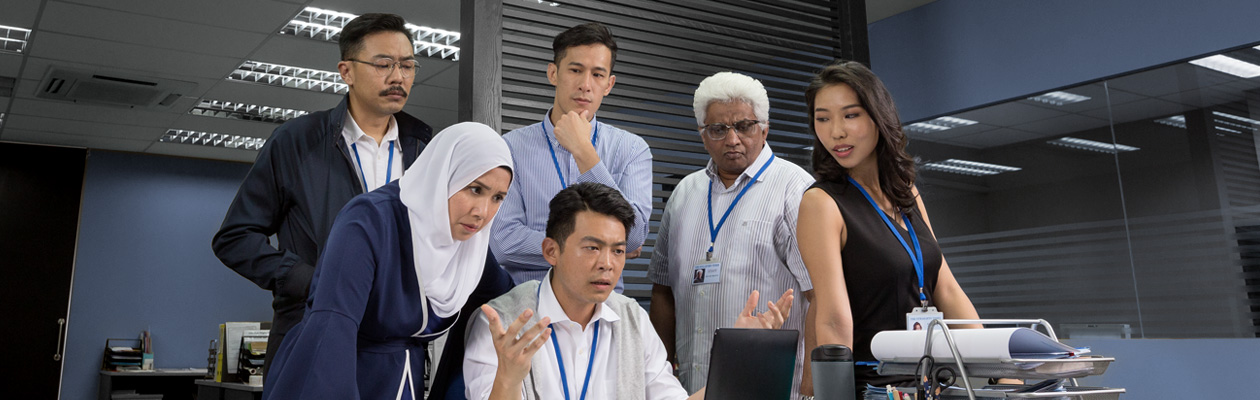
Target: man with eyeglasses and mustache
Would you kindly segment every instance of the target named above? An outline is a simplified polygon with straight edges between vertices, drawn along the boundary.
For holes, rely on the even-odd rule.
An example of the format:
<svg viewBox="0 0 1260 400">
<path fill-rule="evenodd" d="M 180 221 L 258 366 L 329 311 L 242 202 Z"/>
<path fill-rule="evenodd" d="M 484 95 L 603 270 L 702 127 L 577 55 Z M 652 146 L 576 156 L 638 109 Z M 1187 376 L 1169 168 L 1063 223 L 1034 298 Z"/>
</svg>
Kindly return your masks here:
<svg viewBox="0 0 1260 400">
<path fill-rule="evenodd" d="M 288 121 L 273 132 L 240 187 L 212 244 L 215 254 L 226 266 L 273 294 L 274 319 L 267 345 L 266 368 L 287 332 L 302 319 L 312 276 L 336 215 L 350 199 L 398 179 L 424 148 L 432 136 L 431 128 L 422 121 L 403 112 L 418 67 L 413 51 L 413 38 L 402 17 L 390 14 L 365 14 L 349 22 L 340 33 L 339 43 L 341 60 L 337 65 L 341 78 L 350 87 L 347 96 L 333 109 L 311 113 Z M 268 243 L 271 235 L 278 235 L 277 248 Z"/>
<path fill-rule="evenodd" d="M 757 290 L 763 293 L 780 293 L 790 290 L 812 297 L 812 287 L 795 239 L 799 202 L 814 179 L 798 165 L 775 156 L 768 143 L 769 107 L 768 93 L 759 81 L 743 74 L 720 72 L 703 80 L 694 94 L 693 105 L 699 136 L 711 159 L 707 167 L 688 175 L 677 184 L 665 207 L 647 276 L 654 283 L 650 307 L 650 321 L 663 341 L 670 361 L 677 361 L 679 379 L 689 392 L 696 392 L 706 385 L 714 330 L 735 326 L 737 313 L 746 304 L 742 294 Z M 801 330 L 806 316 L 802 302 L 793 303 L 783 328 Z M 803 344 L 799 341 L 791 399 L 797 399 L 805 353 Z M 757 310 L 767 311 L 762 304 Z"/>
</svg>

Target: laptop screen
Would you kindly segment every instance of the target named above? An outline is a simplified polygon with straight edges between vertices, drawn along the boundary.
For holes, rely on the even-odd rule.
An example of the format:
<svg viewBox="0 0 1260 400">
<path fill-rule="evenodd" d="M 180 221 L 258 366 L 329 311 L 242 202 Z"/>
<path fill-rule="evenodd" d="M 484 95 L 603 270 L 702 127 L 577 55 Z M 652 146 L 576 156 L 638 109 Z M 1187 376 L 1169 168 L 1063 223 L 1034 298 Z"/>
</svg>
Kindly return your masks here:
<svg viewBox="0 0 1260 400">
<path fill-rule="evenodd" d="M 706 389 L 706 399 L 789 399 L 796 361 L 797 340 L 799 334 L 797 330 L 743 329 L 724 328 L 716 330 L 710 360 L 710 366 Z"/>
</svg>

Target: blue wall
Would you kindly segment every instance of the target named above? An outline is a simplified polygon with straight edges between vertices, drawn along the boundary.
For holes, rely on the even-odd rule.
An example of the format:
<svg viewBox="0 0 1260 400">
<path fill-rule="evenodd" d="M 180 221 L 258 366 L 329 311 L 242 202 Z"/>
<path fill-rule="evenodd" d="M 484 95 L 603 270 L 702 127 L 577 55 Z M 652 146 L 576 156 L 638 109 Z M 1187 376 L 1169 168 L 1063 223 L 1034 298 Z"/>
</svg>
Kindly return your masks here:
<svg viewBox="0 0 1260 400">
<path fill-rule="evenodd" d="M 941 0 L 871 24 L 868 28 L 873 69 L 891 90 L 904 122 L 918 120 L 1184 59 L 1260 41 L 1260 0 L 1099 0 L 1091 1 L 1069 0 L 1024 1 Z"/>
<path fill-rule="evenodd" d="M 205 368 L 208 344 L 217 337 L 217 324 L 227 321 L 270 321 L 270 295 L 222 265 L 213 255 L 209 244 L 249 166 L 245 164 L 92 150 L 87 163 L 62 386 L 62 399 L 95 399 L 103 347 L 106 338 L 134 338 L 147 328 L 153 335 L 156 368 Z"/>
</svg>

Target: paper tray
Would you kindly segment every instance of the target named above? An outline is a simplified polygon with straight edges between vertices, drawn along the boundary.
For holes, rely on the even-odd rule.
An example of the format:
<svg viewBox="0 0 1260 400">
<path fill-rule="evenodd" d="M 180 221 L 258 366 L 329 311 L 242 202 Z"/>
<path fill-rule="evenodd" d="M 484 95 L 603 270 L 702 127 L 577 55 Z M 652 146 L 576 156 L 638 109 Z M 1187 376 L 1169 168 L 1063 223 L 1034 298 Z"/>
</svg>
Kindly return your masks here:
<svg viewBox="0 0 1260 400">
<path fill-rule="evenodd" d="M 1076 378 L 1103 374 L 1109 366 L 1115 359 L 1111 357 L 1089 356 L 1061 359 L 1014 359 L 1000 363 L 964 363 L 967 374 L 972 377 L 995 378 L 1040 379 L 1053 379 Z M 915 375 L 917 363 L 895 363 L 881 362 L 877 370 L 880 375 Z"/>
</svg>

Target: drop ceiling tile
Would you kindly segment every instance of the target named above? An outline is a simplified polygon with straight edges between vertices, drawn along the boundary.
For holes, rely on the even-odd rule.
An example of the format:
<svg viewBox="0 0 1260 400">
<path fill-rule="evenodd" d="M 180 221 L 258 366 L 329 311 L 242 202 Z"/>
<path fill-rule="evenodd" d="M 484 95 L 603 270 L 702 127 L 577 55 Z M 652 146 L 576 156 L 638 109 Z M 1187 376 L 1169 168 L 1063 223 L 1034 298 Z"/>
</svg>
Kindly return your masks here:
<svg viewBox="0 0 1260 400">
<path fill-rule="evenodd" d="M 144 152 L 147 153 L 184 157 L 209 159 L 229 161 L 251 163 L 256 159 L 258 151 L 252 150 L 235 149 L 178 143 L 153 142 Z"/>
<path fill-rule="evenodd" d="M 359 15 L 372 12 L 397 14 L 403 17 L 408 23 L 451 31 L 458 31 L 460 27 L 460 2 L 455 0 L 439 0 L 435 2 L 428 2 L 423 6 L 418 6 L 414 0 L 375 0 L 371 2 L 366 2 L 359 0 L 315 0 L 310 2 L 308 6 Z"/>
<path fill-rule="evenodd" d="M 98 149 L 138 152 L 142 151 L 149 146 L 150 141 L 144 140 L 122 139 L 89 135 L 67 134 L 53 132 L 6 128 L 0 136 L 0 140 L 38 144 L 79 147 Z"/>
<path fill-rule="evenodd" d="M 53 1 L 49 1 L 39 26 L 40 34 L 54 32 L 115 42 L 194 53 L 233 57 L 244 57 L 258 47 L 268 34 L 223 28 L 88 6 Z M 42 40 L 33 44 L 42 45 Z"/>
<path fill-rule="evenodd" d="M 97 66 L 159 74 L 170 74 L 213 79 L 222 79 L 242 63 L 240 58 L 216 56 L 184 51 L 157 48 L 68 35 L 52 32 L 41 32 L 37 45 L 31 47 L 30 56 L 50 59 L 69 66 L 90 68 Z M 23 72 L 24 78 L 40 80 L 45 71 L 33 71 L 29 69 Z"/>
<path fill-rule="evenodd" d="M 304 3 L 304 1 L 294 1 L 290 3 L 261 0 L 218 0 L 214 1 L 188 0 L 136 0 L 103 2 L 92 0 L 64 0 L 64 2 L 80 4 L 141 15 L 149 16 L 178 21 L 227 28 L 236 30 L 269 34 L 279 30 L 283 24 L 301 11 L 301 6 L 292 3 Z"/>
<path fill-rule="evenodd" d="M 938 140 L 946 140 L 995 129 L 999 127 L 985 124 L 975 124 L 973 125 L 958 127 L 942 131 L 924 133 L 924 132 L 911 131 L 903 127 L 903 131 L 913 139 Z"/>
<path fill-rule="evenodd" d="M 459 83 L 459 66 L 457 62 L 446 61 L 444 66 L 439 66 L 440 70 L 436 71 L 423 81 L 417 80 L 418 83 L 457 90 Z"/>
<path fill-rule="evenodd" d="M 1039 138 L 1043 135 L 1012 129 L 1003 128 L 961 137 L 952 140 L 952 142 L 963 145 L 982 149 L 1000 146 Z"/>
<path fill-rule="evenodd" d="M 41 1 L 23 0 L 0 0 L 0 15 L 0 25 L 12 26 L 27 29 L 31 29 L 35 24 Z"/>
<path fill-rule="evenodd" d="M 254 53 L 248 57 L 249 60 L 284 65 L 328 71 L 336 71 L 338 61 L 340 57 L 339 49 L 337 43 L 302 38 L 289 35 L 277 35 L 272 36 Z"/>
<path fill-rule="evenodd" d="M 181 111 L 143 109 L 49 100 L 20 97 L 13 100 L 11 113 L 15 115 L 22 115 L 91 123 L 116 124 L 155 127 L 166 127 L 177 118 Z"/>
<path fill-rule="evenodd" d="M 202 99 L 237 102 L 294 109 L 312 112 L 334 108 L 345 96 L 334 94 L 282 87 L 277 87 L 254 83 L 235 81 L 222 81 L 204 94 Z"/>
<path fill-rule="evenodd" d="M 1002 127 L 1007 127 L 1026 123 L 1062 115 L 1064 112 L 1031 105 L 1020 102 L 1010 102 L 952 115 L 959 118 L 977 121 L 984 124 Z"/>
<path fill-rule="evenodd" d="M 1245 93 L 1241 91 L 1227 90 L 1220 90 L 1220 85 L 1201 89 L 1195 89 L 1160 97 L 1160 99 L 1198 108 L 1208 107 L 1220 104 L 1243 101 L 1245 100 Z"/>
<path fill-rule="evenodd" d="M 1108 120 L 1073 114 L 1061 116 L 1047 119 L 1026 124 L 1017 125 L 1014 128 L 1024 131 L 1046 135 L 1059 135 L 1107 126 Z"/>
<path fill-rule="evenodd" d="M 1194 107 L 1163 100 L 1151 98 L 1134 102 L 1113 106 L 1109 115 L 1107 109 L 1092 110 L 1082 114 L 1095 118 L 1110 119 L 1115 125 L 1145 119 L 1152 119 L 1183 112 Z"/>
<path fill-rule="evenodd" d="M 1186 63 L 1181 63 L 1109 80 L 1108 83 L 1111 87 L 1138 94 L 1155 97 L 1167 95 L 1183 91 L 1225 83 L 1238 77 Z"/>
<path fill-rule="evenodd" d="M 185 114 L 169 125 L 168 128 L 200 131 L 263 138 L 269 138 L 271 134 L 280 124 L 203 116 Z"/>
<path fill-rule="evenodd" d="M 75 120 L 16 114 L 6 117 L 6 130 L 10 129 L 61 134 L 132 140 L 156 140 L 166 131 L 164 127 L 157 127 Z"/>
<path fill-rule="evenodd" d="M 0 77 L 10 77 L 14 78 L 18 76 L 22 60 L 24 55 L 11 53 L 0 53 Z"/>
</svg>

